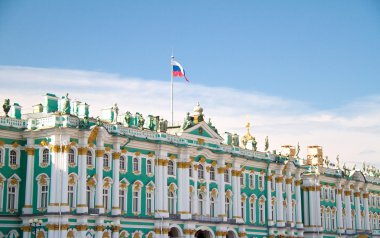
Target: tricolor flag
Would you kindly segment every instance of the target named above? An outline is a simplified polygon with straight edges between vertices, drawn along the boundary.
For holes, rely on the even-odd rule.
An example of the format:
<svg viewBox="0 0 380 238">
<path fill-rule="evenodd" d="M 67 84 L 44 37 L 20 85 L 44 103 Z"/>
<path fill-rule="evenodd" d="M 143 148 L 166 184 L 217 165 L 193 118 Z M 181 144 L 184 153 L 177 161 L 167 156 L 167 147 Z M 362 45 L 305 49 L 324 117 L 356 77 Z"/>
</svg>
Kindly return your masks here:
<svg viewBox="0 0 380 238">
<path fill-rule="evenodd" d="M 175 77 L 184 77 L 187 82 L 189 82 L 189 81 L 186 76 L 185 74 L 185 70 L 183 68 L 181 64 L 174 60 L 172 60 L 172 76 Z"/>
</svg>

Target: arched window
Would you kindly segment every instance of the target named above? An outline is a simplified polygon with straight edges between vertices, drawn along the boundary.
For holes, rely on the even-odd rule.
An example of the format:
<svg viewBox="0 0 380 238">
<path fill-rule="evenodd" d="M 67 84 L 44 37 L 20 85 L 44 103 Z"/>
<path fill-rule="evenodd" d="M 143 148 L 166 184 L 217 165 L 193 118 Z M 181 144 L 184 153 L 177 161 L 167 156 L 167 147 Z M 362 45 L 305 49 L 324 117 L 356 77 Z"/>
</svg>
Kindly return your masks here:
<svg viewBox="0 0 380 238">
<path fill-rule="evenodd" d="M 3 150 L 5 149 L 1 148 L 0 149 L 0 165 L 3 165 L 4 163 L 4 151 Z"/>
<path fill-rule="evenodd" d="M 147 166 L 146 171 L 147 169 L 147 174 L 152 174 L 153 172 L 152 164 L 152 160 L 147 160 Z"/>
<path fill-rule="evenodd" d="M 133 172 L 139 172 L 139 159 L 135 157 L 134 159 L 133 157 Z"/>
<path fill-rule="evenodd" d="M 204 179 L 204 168 L 202 164 L 199 164 L 198 167 L 198 179 Z"/>
<path fill-rule="evenodd" d="M 204 215 L 204 195 L 200 193 L 198 196 L 198 197 L 199 207 L 198 205 L 199 213 L 200 215 Z"/>
<path fill-rule="evenodd" d="M 211 196 L 210 203 L 210 213 L 211 217 L 215 217 L 216 213 L 215 215 L 215 200 L 214 196 Z"/>
<path fill-rule="evenodd" d="M 49 162 L 49 156 L 50 158 L 49 154 L 49 150 L 45 148 L 44 150 L 43 148 L 42 157 L 42 164 L 48 164 Z"/>
<path fill-rule="evenodd" d="M 124 156 L 120 156 L 120 162 L 119 160 L 120 166 L 120 170 L 125 171 L 126 169 L 126 158 Z"/>
<path fill-rule="evenodd" d="M 168 202 L 169 210 L 169 214 L 175 214 L 175 196 L 174 192 L 170 191 L 168 193 Z"/>
<path fill-rule="evenodd" d="M 214 166 L 211 166 L 210 169 L 210 180 L 213 181 L 215 180 L 215 170 Z"/>
<path fill-rule="evenodd" d="M 9 154 L 10 155 L 9 162 L 10 166 L 16 166 L 17 164 L 17 154 L 15 150 L 11 150 Z"/>
<path fill-rule="evenodd" d="M 87 152 L 87 161 L 86 159 L 87 166 L 92 166 L 93 164 L 93 156 L 91 151 L 89 149 Z"/>
<path fill-rule="evenodd" d="M 104 154 L 103 159 L 103 167 L 105 168 L 109 168 L 110 167 L 109 156 L 108 154 Z"/>
<path fill-rule="evenodd" d="M 168 163 L 168 175 L 174 175 L 174 162 L 171 160 L 169 160 Z"/>
<path fill-rule="evenodd" d="M 75 153 L 73 149 L 70 149 L 68 155 L 68 163 L 73 165 L 74 163 L 75 165 Z"/>
<path fill-rule="evenodd" d="M 16 204 L 16 194 L 17 188 L 16 184 L 9 183 L 8 186 L 8 208 L 7 206 L 8 211 L 12 211 L 12 212 L 16 210 L 17 209 Z"/>
</svg>

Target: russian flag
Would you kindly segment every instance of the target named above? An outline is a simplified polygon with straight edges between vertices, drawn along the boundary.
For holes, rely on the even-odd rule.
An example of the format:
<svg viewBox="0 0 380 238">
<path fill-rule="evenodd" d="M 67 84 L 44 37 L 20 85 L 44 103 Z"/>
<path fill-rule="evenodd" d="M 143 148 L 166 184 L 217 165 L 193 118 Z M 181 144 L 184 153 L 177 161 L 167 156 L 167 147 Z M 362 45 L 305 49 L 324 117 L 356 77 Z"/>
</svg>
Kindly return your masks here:
<svg viewBox="0 0 380 238">
<path fill-rule="evenodd" d="M 172 60 L 172 76 L 175 77 L 184 77 L 187 82 L 189 82 L 189 81 L 186 76 L 185 74 L 185 70 L 183 68 L 181 64 L 174 60 Z"/>
</svg>

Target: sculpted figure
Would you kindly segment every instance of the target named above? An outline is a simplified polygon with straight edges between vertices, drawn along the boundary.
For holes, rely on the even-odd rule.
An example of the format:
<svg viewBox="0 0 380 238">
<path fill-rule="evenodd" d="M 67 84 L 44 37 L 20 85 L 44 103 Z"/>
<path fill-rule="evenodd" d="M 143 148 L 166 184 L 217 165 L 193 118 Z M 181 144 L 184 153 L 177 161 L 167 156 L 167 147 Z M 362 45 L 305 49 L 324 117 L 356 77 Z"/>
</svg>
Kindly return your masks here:
<svg viewBox="0 0 380 238">
<path fill-rule="evenodd" d="M 252 144 L 252 149 L 255 151 L 257 151 L 257 142 L 255 138 L 256 137 L 253 137 Z"/>
<path fill-rule="evenodd" d="M 269 141 L 268 136 L 266 136 L 265 141 L 265 151 L 268 151 L 269 147 Z"/>
<path fill-rule="evenodd" d="M 8 113 L 9 113 L 11 107 L 10 103 L 10 99 L 5 99 L 3 106 L 3 110 L 5 114 L 6 117 L 9 117 Z"/>
<path fill-rule="evenodd" d="M 131 116 L 132 116 L 130 112 L 128 111 L 127 111 L 124 118 L 126 125 L 128 128 L 130 126 Z"/>
<path fill-rule="evenodd" d="M 96 121 L 96 125 L 99 126 L 103 126 L 103 122 L 101 120 L 99 116 L 97 116 Z"/>
<path fill-rule="evenodd" d="M 118 113 L 119 113 L 119 109 L 117 105 L 117 102 L 116 104 L 115 102 L 114 107 L 112 107 L 113 115 L 113 123 L 117 123 Z"/>
<path fill-rule="evenodd" d="M 193 125 L 193 122 L 190 116 L 190 114 L 188 111 L 186 118 L 185 118 L 183 123 L 181 127 L 182 130 L 185 130 L 189 128 Z"/>
<path fill-rule="evenodd" d="M 140 129 L 144 129 L 143 128 L 145 122 L 145 119 L 144 119 L 142 114 L 139 113 L 138 116 L 138 126 Z"/>
<path fill-rule="evenodd" d="M 232 145 L 235 146 L 239 146 L 239 135 L 235 133 L 236 134 L 232 135 Z"/>
<path fill-rule="evenodd" d="M 300 150 L 300 146 L 298 141 L 297 148 L 296 157 L 298 158 Z"/>
<path fill-rule="evenodd" d="M 68 98 L 69 94 L 67 92 L 64 98 L 63 107 L 63 112 L 64 114 L 68 114 L 69 112 L 69 96 Z"/>
</svg>

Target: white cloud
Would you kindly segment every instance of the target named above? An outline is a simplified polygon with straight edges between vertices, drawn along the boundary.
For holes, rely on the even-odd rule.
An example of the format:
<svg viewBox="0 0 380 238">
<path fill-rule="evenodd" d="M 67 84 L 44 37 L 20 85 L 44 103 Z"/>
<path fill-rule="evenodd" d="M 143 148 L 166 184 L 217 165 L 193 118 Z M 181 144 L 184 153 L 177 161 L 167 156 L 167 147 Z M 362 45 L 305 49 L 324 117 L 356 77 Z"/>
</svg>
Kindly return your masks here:
<svg viewBox="0 0 380 238">
<path fill-rule="evenodd" d="M 268 134 L 271 149 L 278 149 L 281 145 L 288 144 L 296 145 L 299 140 L 301 146 L 301 155 L 305 155 L 306 146 L 317 144 L 323 146 L 325 154 L 332 158 L 339 154 L 343 161 L 351 163 L 365 161 L 379 165 L 380 151 L 379 137 L 380 129 L 380 96 L 373 96 L 354 101 L 342 107 L 329 110 L 318 110 L 302 102 L 294 101 L 272 95 L 220 87 L 211 87 L 175 80 L 175 121 L 181 121 L 187 112 L 192 110 L 199 100 L 207 117 L 211 117 L 213 122 L 221 132 L 228 131 L 243 134 L 248 114 L 252 126 L 251 131 L 256 137 L 259 143 L 259 149 L 263 149 L 264 139 Z M 24 112 L 31 112 L 32 105 L 42 102 L 42 95 L 48 92 L 61 96 L 69 91 L 71 97 L 90 104 L 90 110 L 93 115 L 99 115 L 100 109 L 111 107 L 116 101 L 122 111 L 140 112 L 144 114 L 152 114 L 170 118 L 170 82 L 125 77 L 115 74 L 75 70 L 69 70 L 23 67 L 0 66 L 0 101 L 8 97 L 14 102 L 19 102 L 23 107 Z"/>
</svg>

